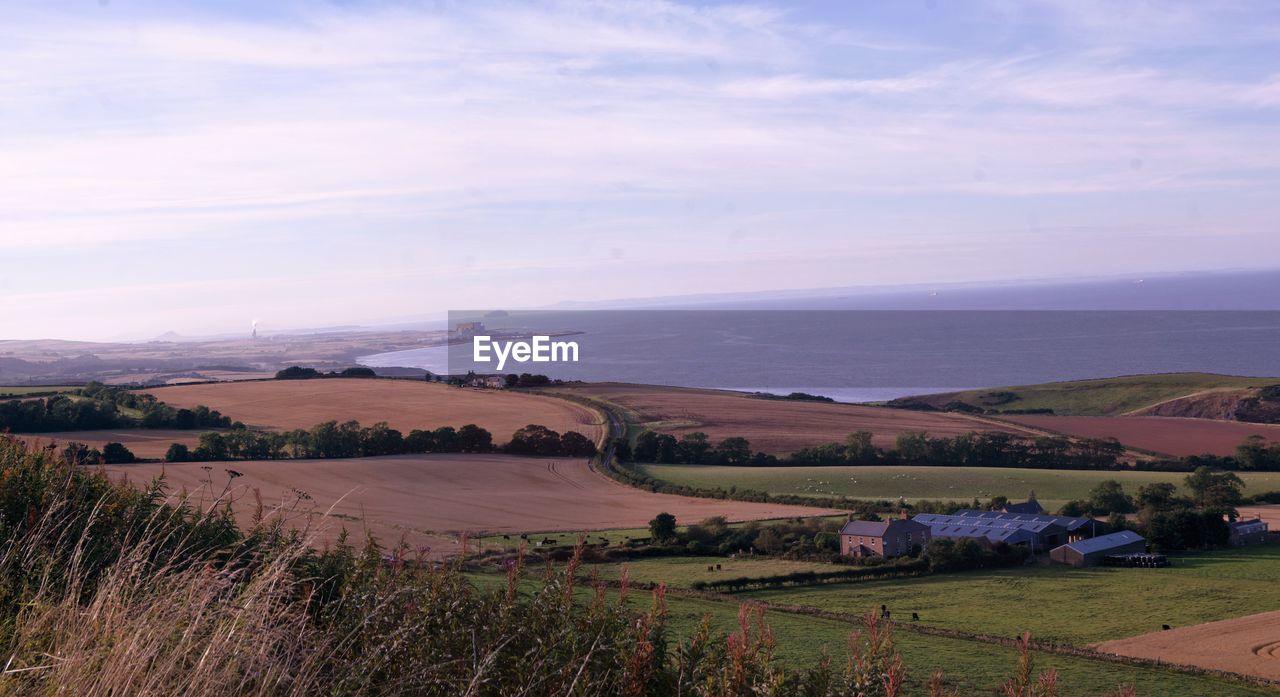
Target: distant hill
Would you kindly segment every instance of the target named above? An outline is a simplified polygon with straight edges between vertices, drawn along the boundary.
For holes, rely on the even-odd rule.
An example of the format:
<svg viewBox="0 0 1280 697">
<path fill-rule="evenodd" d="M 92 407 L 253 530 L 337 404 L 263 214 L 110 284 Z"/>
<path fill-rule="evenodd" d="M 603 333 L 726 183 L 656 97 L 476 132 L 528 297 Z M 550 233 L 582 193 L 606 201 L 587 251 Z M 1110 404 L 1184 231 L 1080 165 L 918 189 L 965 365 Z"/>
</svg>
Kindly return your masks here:
<svg viewBox="0 0 1280 697">
<path fill-rule="evenodd" d="M 1038 413 L 1078 416 L 1177 416 L 1280 424 L 1280 378 L 1243 377 L 1198 373 L 1168 373 L 982 389 L 907 397 L 888 403 L 897 407 L 1001 414 Z"/>
</svg>

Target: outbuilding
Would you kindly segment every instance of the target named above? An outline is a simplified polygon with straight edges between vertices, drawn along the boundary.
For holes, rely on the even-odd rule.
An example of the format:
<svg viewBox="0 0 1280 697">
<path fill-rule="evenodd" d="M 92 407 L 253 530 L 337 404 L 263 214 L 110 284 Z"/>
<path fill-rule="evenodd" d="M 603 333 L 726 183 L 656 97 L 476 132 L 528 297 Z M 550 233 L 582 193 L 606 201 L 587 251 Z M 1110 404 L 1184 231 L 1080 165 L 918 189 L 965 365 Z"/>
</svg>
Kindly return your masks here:
<svg viewBox="0 0 1280 697">
<path fill-rule="evenodd" d="M 1055 562 L 1077 567 L 1086 567 L 1101 564 L 1104 558 L 1110 556 L 1140 553 L 1146 550 L 1146 539 L 1136 533 L 1127 530 L 1072 542 L 1055 548 L 1050 551 L 1050 559 Z"/>
</svg>

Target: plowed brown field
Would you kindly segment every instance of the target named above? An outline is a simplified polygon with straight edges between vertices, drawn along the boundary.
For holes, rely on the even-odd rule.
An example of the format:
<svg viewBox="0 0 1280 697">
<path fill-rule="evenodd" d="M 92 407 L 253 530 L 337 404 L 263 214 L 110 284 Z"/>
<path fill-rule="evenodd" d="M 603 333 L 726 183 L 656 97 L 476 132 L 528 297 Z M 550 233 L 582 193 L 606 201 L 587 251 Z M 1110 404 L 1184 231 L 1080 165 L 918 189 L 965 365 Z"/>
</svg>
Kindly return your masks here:
<svg viewBox="0 0 1280 697">
<path fill-rule="evenodd" d="M 431 545 L 436 554 L 457 551 L 457 533 L 517 533 L 523 531 L 577 531 L 646 526 L 658 512 L 670 512 L 683 524 L 721 515 L 735 521 L 839 513 L 829 509 L 729 501 L 658 494 L 622 485 L 593 470 L 586 460 L 531 458 L 495 455 L 409 455 L 378 458 L 129 465 L 108 467 L 110 473 L 141 484 L 164 472 L 172 491 L 187 490 L 193 502 L 207 505 L 228 486 L 241 521 L 248 522 L 256 504 L 255 491 L 265 508 L 301 527 L 317 513 L 333 509 L 321 539 L 333 539 L 344 525 L 357 541 L 368 531 L 389 545 L 403 538 L 413 545 Z M 243 474 L 232 480 L 227 470 Z M 300 490 L 311 498 L 299 501 Z"/>
<path fill-rule="evenodd" d="M 514 392 L 453 387 L 422 381 L 375 379 L 313 379 L 309 380 L 278 380 L 173 386 L 153 389 L 150 393 L 170 405 L 187 408 L 202 403 L 252 427 L 279 429 L 309 428 L 320 422 L 356 420 L 366 426 L 383 420 L 406 434 L 413 429 L 429 429 L 474 423 L 492 432 L 496 443 L 505 443 L 514 431 L 533 422 L 559 431 L 576 430 L 595 440 L 604 429 L 599 415 L 585 407 L 554 398 Z"/>
<path fill-rule="evenodd" d="M 1096 646 L 1099 651 L 1127 656 L 1160 660 L 1164 662 L 1235 672 L 1280 681 L 1280 610 L 1227 620 L 1207 623 L 1146 634 L 1129 638 L 1105 642 Z"/>
<path fill-rule="evenodd" d="M 1136 417 L 1012 415 L 999 418 L 1021 424 L 1081 438 L 1114 438 L 1128 446 L 1175 456 L 1197 455 L 1207 453 L 1229 456 L 1250 435 L 1261 435 L 1271 440 L 1280 441 L 1280 425 L 1204 419 L 1168 417 Z"/>
<path fill-rule="evenodd" d="M 742 436 L 749 440 L 753 449 L 780 455 L 788 454 L 803 447 L 843 441 L 852 432 L 863 430 L 873 433 L 875 444 L 884 447 L 892 446 L 897 435 L 905 431 L 925 431 L 934 436 L 952 436 L 970 432 L 998 430 L 1034 436 L 1035 429 L 1014 424 L 1004 425 L 960 414 L 916 411 L 872 406 L 754 398 L 746 394 L 727 391 L 606 383 L 561 388 L 566 393 L 601 399 L 633 412 L 634 418 L 654 430 L 679 435 L 696 431 L 706 432 L 713 442 L 732 436 Z"/>
</svg>

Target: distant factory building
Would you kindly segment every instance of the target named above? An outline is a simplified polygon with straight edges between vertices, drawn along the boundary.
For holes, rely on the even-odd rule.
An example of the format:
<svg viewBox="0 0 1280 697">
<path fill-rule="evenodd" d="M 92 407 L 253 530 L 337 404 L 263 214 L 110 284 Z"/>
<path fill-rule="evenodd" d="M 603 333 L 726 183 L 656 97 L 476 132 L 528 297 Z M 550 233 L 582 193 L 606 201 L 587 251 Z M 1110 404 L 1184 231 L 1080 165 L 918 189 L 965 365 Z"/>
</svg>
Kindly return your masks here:
<svg viewBox="0 0 1280 697">
<path fill-rule="evenodd" d="M 877 521 L 849 521 L 840 530 L 840 546 L 842 555 L 859 557 L 876 556 L 888 558 L 909 554 L 917 546 L 922 549 L 927 546 L 930 540 L 930 530 L 929 526 L 907 519 L 904 512 L 902 517 L 887 522 Z"/>
<path fill-rule="evenodd" d="M 1230 529 L 1229 541 L 1231 545 L 1240 546 L 1267 543 L 1268 523 L 1260 519 L 1252 519 L 1232 522 L 1228 525 Z"/>
<path fill-rule="evenodd" d="M 1121 531 L 1087 539 L 1075 541 L 1055 548 L 1050 551 L 1050 557 L 1052 561 L 1076 567 L 1086 567 L 1100 565 L 1106 557 L 1119 556 L 1144 553 L 1146 549 L 1146 539 L 1131 531 Z"/>
</svg>

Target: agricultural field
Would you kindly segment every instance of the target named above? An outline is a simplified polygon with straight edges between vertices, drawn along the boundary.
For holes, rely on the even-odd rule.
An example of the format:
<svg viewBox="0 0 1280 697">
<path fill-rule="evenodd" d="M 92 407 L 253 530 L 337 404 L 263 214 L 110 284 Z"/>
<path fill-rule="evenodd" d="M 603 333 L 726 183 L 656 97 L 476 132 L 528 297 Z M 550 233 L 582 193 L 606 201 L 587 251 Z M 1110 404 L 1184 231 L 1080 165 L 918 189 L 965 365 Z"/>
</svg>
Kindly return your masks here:
<svg viewBox="0 0 1280 697">
<path fill-rule="evenodd" d="M 1254 675 L 1280 681 L 1280 610 L 1238 618 L 1178 628 L 1168 631 L 1158 631 L 1130 638 L 1105 642 L 1097 646 L 1099 650 L 1120 655 L 1159 660 Z"/>
<path fill-rule="evenodd" d="M 719 556 L 696 556 L 658 557 L 634 560 L 622 563 L 594 565 L 588 568 L 598 573 L 601 579 L 615 580 L 620 579 L 625 566 L 629 580 L 650 583 L 665 583 L 674 587 L 690 587 L 694 582 L 745 577 L 765 577 L 807 571 L 826 572 L 847 568 L 827 563 L 789 560 L 774 557 L 741 555 L 735 558 Z M 721 569 L 714 569 L 717 564 Z"/>
<path fill-rule="evenodd" d="M 1057 565 L 933 575 L 906 581 L 876 581 L 815 587 L 748 592 L 747 596 L 766 601 L 809 606 L 843 612 L 858 612 L 885 604 L 898 617 L 917 612 L 925 625 L 1009 637 L 1028 630 L 1038 638 L 1079 646 L 1158 631 L 1164 623 L 1178 628 L 1280 608 L 1280 546 L 1265 545 L 1173 557 L 1173 567 L 1162 569 L 1091 568 L 1073 569 Z"/>
<path fill-rule="evenodd" d="M 907 664 L 909 694 L 921 694 L 933 671 L 942 670 L 947 684 L 962 695 L 996 694 L 997 686 L 1010 676 L 1018 660 L 1013 648 L 968 640 L 931 636 L 900 629 L 894 633 L 895 646 Z M 1038 652 L 1032 653 L 1037 671 L 1053 667 L 1059 672 L 1062 697 L 1099 697 L 1122 685 L 1135 685 L 1139 695 L 1159 695 L 1163 697 L 1202 697 L 1208 695 L 1230 695 L 1244 697 L 1275 695 L 1273 690 L 1220 679 L 1187 675 L 1164 670 L 1133 667 Z M 837 670 L 843 665 L 849 635 L 860 628 L 858 624 L 768 610 L 764 616 L 776 640 L 778 658 L 792 670 L 803 669 L 830 655 Z M 725 633 L 738 631 L 740 602 L 684 597 L 667 594 L 669 636 L 675 641 L 694 634 L 704 619 L 709 619 L 713 631 Z M 638 611 L 648 610 L 652 603 L 650 593 L 633 589 L 628 604 Z M 472 579 L 481 587 L 505 586 L 505 579 L 495 574 L 473 574 Z M 591 594 L 587 588 L 578 592 L 585 602 Z M 616 600 L 616 591 L 607 591 L 608 598 Z M 855 610 L 859 615 L 872 607 Z"/>
<path fill-rule="evenodd" d="M 1202 373 L 1172 373 L 1168 374 L 1142 375 L 1018 386 L 986 388 L 959 392 L 920 396 L 911 398 L 938 407 L 957 401 L 984 409 L 1005 410 L 1052 409 L 1056 415 L 1120 416 L 1149 410 L 1163 403 L 1199 395 L 1218 393 L 1246 396 L 1256 392 L 1259 387 L 1280 383 L 1280 378 L 1230 376 Z"/>
<path fill-rule="evenodd" d="M 15 398 L 22 398 L 34 394 L 65 393 L 80 389 L 81 385 L 24 385 L 22 386 L 0 386 L 0 399 Z"/>
<path fill-rule="evenodd" d="M 1057 470 L 928 466 L 830 466 L 808 467 L 749 467 L 641 464 L 632 466 L 653 478 L 675 484 L 710 489 L 735 487 L 769 493 L 898 500 L 935 499 L 965 501 L 1003 495 L 1015 500 L 1024 497 L 1033 489 L 1045 509 L 1054 510 L 1069 500 L 1084 498 L 1098 482 L 1109 479 L 1119 480 L 1129 494 L 1134 494 L 1141 485 L 1154 482 L 1172 482 L 1181 485 L 1186 473 L 1130 471 Z M 1280 472 L 1238 472 L 1246 484 L 1245 495 L 1280 489 Z"/>
<path fill-rule="evenodd" d="M 249 523 L 260 500 L 268 514 L 284 517 L 289 524 L 304 527 L 326 513 L 319 540 L 333 540 L 343 526 L 358 539 L 370 532 L 387 546 L 403 539 L 413 546 L 430 546 L 437 557 L 460 551 L 460 533 L 476 538 L 538 530 L 577 531 L 623 527 L 642 528 L 659 512 L 668 511 L 681 520 L 696 521 L 720 515 L 734 521 L 834 514 L 832 509 L 728 501 L 657 494 L 619 484 L 595 471 L 586 460 L 455 454 L 451 455 L 409 455 L 372 458 L 164 464 L 152 463 L 107 467 L 108 472 L 142 484 L 163 473 L 171 491 L 186 491 L 196 505 L 208 506 L 215 499 L 235 498 L 240 522 Z"/>
<path fill-rule="evenodd" d="M 197 446 L 201 430 L 153 429 L 120 429 L 110 430 L 52 432 L 32 434 L 15 434 L 20 438 L 36 446 L 55 444 L 62 447 L 71 442 L 79 442 L 100 450 L 107 442 L 119 442 L 126 446 L 136 457 L 147 459 L 163 459 L 171 443 L 182 443 L 193 449 Z"/>
<path fill-rule="evenodd" d="M 1250 436 L 1259 435 L 1271 441 L 1280 441 L 1280 424 L 1264 424 L 1208 419 L 1150 416 L 1105 417 L 1101 416 L 1009 415 L 1001 419 L 1078 438 L 1114 438 L 1129 446 L 1176 457 L 1209 453 L 1217 455 L 1232 455 L 1238 446 Z"/>
<path fill-rule="evenodd" d="M 713 442 L 732 436 L 746 437 L 753 449 L 779 455 L 787 455 L 801 448 L 832 442 L 843 442 L 850 433 L 861 430 L 873 432 L 876 445 L 890 448 L 899 434 L 905 431 L 925 431 L 934 436 L 953 436 L 975 431 L 999 430 L 1035 436 L 1035 429 L 1010 423 L 1001 424 L 960 414 L 914 411 L 862 405 L 754 398 L 747 394 L 727 391 L 610 383 L 556 388 L 548 391 L 602 402 L 623 412 L 633 430 L 645 428 L 678 436 L 695 431 L 706 432 Z"/>
<path fill-rule="evenodd" d="M 495 443 L 504 443 L 515 430 L 534 422 L 562 433 L 574 429 L 595 440 L 603 434 L 602 417 L 593 410 L 575 403 L 549 397 L 499 390 L 479 390 L 413 380 L 327 378 L 304 380 L 277 380 L 169 386 L 150 390 L 159 399 L 174 407 L 191 407 L 202 403 L 252 427 L 279 430 L 309 428 L 320 422 L 356 420 L 366 426 L 383 420 L 406 434 L 413 429 L 430 429 L 474 423 L 493 433 Z"/>
</svg>

